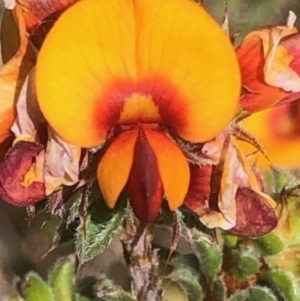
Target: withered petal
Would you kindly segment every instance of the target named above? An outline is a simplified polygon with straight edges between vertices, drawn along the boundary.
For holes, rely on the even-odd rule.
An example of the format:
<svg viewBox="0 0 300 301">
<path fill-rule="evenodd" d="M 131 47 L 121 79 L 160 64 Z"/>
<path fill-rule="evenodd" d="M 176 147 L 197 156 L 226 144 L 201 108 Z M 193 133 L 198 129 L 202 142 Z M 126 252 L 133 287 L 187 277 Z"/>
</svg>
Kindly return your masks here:
<svg viewBox="0 0 300 301">
<path fill-rule="evenodd" d="M 40 182 L 34 181 L 27 187 L 23 186 L 22 183 L 27 172 L 35 162 L 36 156 L 44 149 L 43 145 L 37 143 L 31 142 L 20 141 L 12 148 L 8 156 L 0 165 L 0 198 L 7 203 L 17 206 L 27 206 L 35 203 L 45 198 L 45 188 L 44 183 Z"/>
<path fill-rule="evenodd" d="M 287 51 L 289 53 L 292 55 L 292 60 L 290 64 L 289 63 L 289 67 L 293 70 L 299 75 L 300 73 L 300 33 L 296 33 L 294 34 L 284 38 L 280 43 Z"/>
<path fill-rule="evenodd" d="M 270 232 L 277 226 L 278 220 L 274 209 L 265 198 L 263 194 L 259 194 L 250 188 L 238 188 L 236 195 L 237 216 L 236 223 L 235 227 L 231 228 L 228 232 L 241 236 L 258 236 L 263 235 Z"/>
<path fill-rule="evenodd" d="M 201 217 L 202 216 L 209 213 L 212 209 L 209 208 L 209 202 L 211 191 L 211 180 L 213 165 L 207 165 L 201 166 L 189 164 L 191 177 L 187 195 L 186 196 L 184 201 L 184 205 L 189 209 Z"/>
<path fill-rule="evenodd" d="M 78 0 L 48 0 L 44 1 L 38 0 L 19 0 L 18 4 L 22 9 L 29 38 L 33 44 L 37 49 L 40 49 L 46 36 L 56 21 L 63 12 Z"/>
</svg>

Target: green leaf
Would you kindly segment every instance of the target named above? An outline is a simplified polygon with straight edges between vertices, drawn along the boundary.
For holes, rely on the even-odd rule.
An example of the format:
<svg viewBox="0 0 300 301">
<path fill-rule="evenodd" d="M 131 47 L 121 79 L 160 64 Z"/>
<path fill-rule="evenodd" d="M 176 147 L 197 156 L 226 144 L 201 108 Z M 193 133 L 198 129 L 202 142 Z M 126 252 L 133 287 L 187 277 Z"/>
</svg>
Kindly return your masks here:
<svg viewBox="0 0 300 301">
<path fill-rule="evenodd" d="M 74 256 L 70 256 L 67 258 L 62 260 L 57 263 L 49 274 L 48 281 L 53 290 L 55 297 L 56 301 L 73 301 L 74 290 L 75 258 Z"/>
<path fill-rule="evenodd" d="M 84 219 L 77 228 L 76 239 L 76 250 L 81 264 L 82 264 L 92 259 L 97 255 L 105 250 L 109 245 L 114 235 L 121 227 L 125 213 L 125 205 L 127 200 L 121 198 L 118 202 L 117 207 L 113 210 L 107 207 L 103 199 L 100 191 L 98 185 L 95 184 L 92 189 L 89 201 L 91 204 L 87 209 L 87 215 L 82 219 Z"/>
<path fill-rule="evenodd" d="M 222 301 L 226 300 L 227 289 L 226 284 L 223 280 L 219 278 L 215 280 L 212 285 L 212 290 L 214 298 L 214 301 Z"/>
<path fill-rule="evenodd" d="M 273 293 L 267 288 L 256 286 L 258 287 L 253 287 L 249 289 L 249 295 L 250 301 L 254 300 L 267 301 L 277 301 L 277 300 Z"/>
<path fill-rule="evenodd" d="M 102 297 L 103 300 L 108 301 L 137 301 L 136 298 L 135 298 L 128 293 L 124 291 L 120 292 L 112 292 L 107 294 Z"/>
<path fill-rule="evenodd" d="M 288 188 L 297 186 L 299 184 L 299 180 L 290 172 L 286 170 L 276 169 L 272 169 L 273 180 L 274 184 L 273 187 L 274 191 L 276 194 L 280 194 L 283 188 Z"/>
<path fill-rule="evenodd" d="M 163 291 L 162 295 L 163 301 L 189 301 L 189 299 L 186 292 L 179 286 L 174 282 L 168 281 L 164 281 L 163 286 Z"/>
<path fill-rule="evenodd" d="M 264 254 L 262 255 L 273 255 L 278 253 L 283 250 L 284 246 L 284 245 L 282 241 L 275 233 L 272 232 L 260 237 L 259 237 L 254 240 L 255 245 L 257 245 L 262 253 Z"/>
<path fill-rule="evenodd" d="M 263 283 L 265 283 L 273 290 L 275 294 L 277 294 L 282 297 L 286 301 L 299 301 L 300 291 L 299 287 L 299 283 L 296 278 L 290 273 L 278 270 L 269 270 L 271 271 L 266 271 L 262 273 L 261 272 L 260 279 L 259 278 L 260 282 L 262 279 Z"/>
<path fill-rule="evenodd" d="M 77 230 L 76 239 L 76 246 L 77 254 L 82 264 L 92 259 L 97 255 L 105 250 L 109 245 L 114 235 L 121 225 L 123 220 L 124 214 L 124 210 L 117 210 L 108 221 L 103 223 L 98 220 L 94 220 L 91 213 L 87 215 L 85 225 L 80 225 Z"/>
<path fill-rule="evenodd" d="M 253 287 L 240 291 L 237 292 L 228 299 L 228 301 L 278 301 L 278 300 L 275 296 L 270 289 L 264 287 L 258 286 L 253 286 Z"/>
<path fill-rule="evenodd" d="M 21 285 L 22 294 L 23 294 L 26 300 L 27 301 L 56 301 L 52 290 L 48 284 L 43 280 L 42 280 L 40 276 L 33 272 L 31 272 L 26 275 L 25 280 Z"/>
<path fill-rule="evenodd" d="M 206 277 L 211 278 L 209 279 L 214 279 L 220 270 L 221 269 L 222 259 L 222 254 L 220 248 L 217 244 L 207 241 L 202 240 L 194 243 L 197 254 L 196 254 L 200 261 L 200 266 L 201 264 L 202 269 L 205 273 Z"/>
<path fill-rule="evenodd" d="M 223 237 L 224 241 L 224 245 L 229 248 L 234 248 L 237 244 L 238 240 L 238 236 L 235 235 L 228 232 L 225 232 L 224 230 Z"/>
<path fill-rule="evenodd" d="M 203 292 L 202 287 L 199 281 L 199 277 L 196 272 L 193 268 L 186 267 L 183 267 L 175 269 L 174 270 L 166 279 L 168 279 L 172 282 L 173 282 L 177 285 L 185 292 L 188 297 L 189 301 L 195 301 L 193 300 L 201 301 L 203 298 Z"/>
<path fill-rule="evenodd" d="M 232 251 L 231 260 L 231 270 L 233 274 L 233 275 L 236 279 L 243 280 L 247 279 L 254 275 L 256 273 L 257 273 L 261 265 L 260 261 L 260 257 L 256 249 L 251 246 L 242 246 L 242 244 L 239 248 Z"/>
<path fill-rule="evenodd" d="M 101 298 L 101 300 L 110 301 L 136 301 L 136 299 L 130 294 L 126 292 L 120 287 L 117 285 L 111 280 L 105 277 L 104 277 L 96 283 L 94 286 L 95 293 L 98 298 Z"/>
</svg>

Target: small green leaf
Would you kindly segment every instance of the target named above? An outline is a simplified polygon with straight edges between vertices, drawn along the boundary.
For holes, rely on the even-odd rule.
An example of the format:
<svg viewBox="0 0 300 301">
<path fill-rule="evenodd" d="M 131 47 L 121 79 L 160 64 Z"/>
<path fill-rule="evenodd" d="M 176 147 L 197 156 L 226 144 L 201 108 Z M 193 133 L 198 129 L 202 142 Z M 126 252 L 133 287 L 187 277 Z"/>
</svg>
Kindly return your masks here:
<svg viewBox="0 0 300 301">
<path fill-rule="evenodd" d="M 299 301 L 299 297 L 300 293 L 299 284 L 297 281 L 296 277 L 293 276 L 293 274 L 286 272 L 278 270 L 269 270 L 271 271 L 266 271 L 262 273 L 261 273 L 259 281 L 260 280 L 261 280 L 265 283 L 273 290 L 275 294 L 277 294 L 283 298 L 287 301 Z"/>
<path fill-rule="evenodd" d="M 283 188 L 287 188 L 297 186 L 299 183 L 298 179 L 290 172 L 286 170 L 277 169 L 273 168 L 272 170 L 273 180 L 274 182 L 273 187 L 274 191 L 276 194 L 280 194 Z"/>
<path fill-rule="evenodd" d="M 277 299 L 270 289 L 264 287 L 258 286 L 253 286 L 253 287 L 240 291 L 237 292 L 228 299 L 228 301 L 278 301 Z"/>
<path fill-rule="evenodd" d="M 25 277 L 25 281 L 22 283 L 21 288 L 23 294 L 26 300 L 27 301 L 56 301 L 54 297 L 54 295 L 51 289 L 47 283 L 43 280 L 42 280 L 40 276 L 33 272 L 31 272 Z"/>
<path fill-rule="evenodd" d="M 214 301 L 222 301 L 226 300 L 227 288 L 225 282 L 221 279 L 219 278 L 215 280 L 212 285 L 212 290 L 214 298 Z"/>
<path fill-rule="evenodd" d="M 250 301 L 249 298 L 249 294 L 248 290 L 242 290 L 237 292 L 228 299 L 228 301 Z"/>
<path fill-rule="evenodd" d="M 264 256 L 265 255 L 273 255 L 278 253 L 283 250 L 284 246 L 282 241 L 281 240 L 275 233 L 272 232 L 260 237 L 259 237 L 254 240 L 255 243 L 260 249 Z"/>
<path fill-rule="evenodd" d="M 270 289 L 258 286 L 257 286 L 249 289 L 249 295 L 250 301 L 271 301 L 277 301 L 277 299 Z"/>
<path fill-rule="evenodd" d="M 107 301 L 138 301 L 135 298 L 128 293 L 124 291 L 120 292 L 117 292 L 109 293 L 102 297 L 102 300 Z"/>
<path fill-rule="evenodd" d="M 223 233 L 224 245 L 229 248 L 234 248 L 237 244 L 238 238 L 239 237 L 235 235 L 228 232 L 225 232 Z"/>
<path fill-rule="evenodd" d="M 74 256 L 69 256 L 69 257 L 58 262 L 50 273 L 49 276 L 48 281 L 53 290 L 55 297 L 56 301 L 72 301 L 74 292 L 74 284 L 75 278 L 74 280 L 75 266 L 75 260 Z"/>
<path fill-rule="evenodd" d="M 92 259 L 97 255 L 105 250 L 109 245 L 115 233 L 120 229 L 125 213 L 125 206 L 127 202 L 127 199 L 121 197 L 118 202 L 117 207 L 113 210 L 107 207 L 102 197 L 98 184 L 96 183 L 92 188 L 89 198 L 90 205 L 88 206 L 86 216 L 81 217 L 81 224 L 77 227 L 76 240 L 76 252 L 79 258 L 81 264 L 82 264 Z"/>
<path fill-rule="evenodd" d="M 195 301 L 193 300 L 201 301 L 203 298 L 203 292 L 202 287 L 199 281 L 199 278 L 195 270 L 191 268 L 187 267 L 186 268 L 182 267 L 183 268 L 174 269 L 174 271 L 165 279 L 169 279 L 172 283 L 173 282 L 177 285 L 185 292 L 188 297 L 189 301 Z"/>
<path fill-rule="evenodd" d="M 90 213 L 87 215 L 85 225 L 80 225 L 77 230 L 76 239 L 76 248 L 81 264 L 82 264 L 92 259 L 97 255 L 105 250 L 109 245 L 115 233 L 120 227 L 122 223 L 124 215 L 124 211 L 120 209 L 121 210 L 116 211 L 109 220 L 103 223 L 101 221 L 93 219 Z"/>
<path fill-rule="evenodd" d="M 231 262 L 231 270 L 233 274 L 233 275 L 236 279 L 243 280 L 247 279 L 254 275 L 256 273 L 257 273 L 261 265 L 260 261 L 260 257 L 256 249 L 251 246 L 242 246 L 242 244 L 239 248 L 232 251 Z"/>
<path fill-rule="evenodd" d="M 136 299 L 130 294 L 126 292 L 120 287 L 117 285 L 111 280 L 105 277 L 104 278 L 98 281 L 94 286 L 94 288 L 96 296 L 102 300 L 107 301 L 136 301 Z"/>
<path fill-rule="evenodd" d="M 196 254 L 200 261 L 200 264 L 207 277 L 212 279 L 216 277 L 217 273 L 220 271 L 222 262 L 222 254 L 218 245 L 210 242 L 208 241 L 200 240 L 202 241 L 194 242 L 195 246 L 197 253 L 198 254 Z"/>
<path fill-rule="evenodd" d="M 179 286 L 174 282 L 169 281 L 165 281 L 163 284 L 163 293 L 162 295 L 163 301 L 189 301 L 189 299 L 186 292 Z"/>
</svg>

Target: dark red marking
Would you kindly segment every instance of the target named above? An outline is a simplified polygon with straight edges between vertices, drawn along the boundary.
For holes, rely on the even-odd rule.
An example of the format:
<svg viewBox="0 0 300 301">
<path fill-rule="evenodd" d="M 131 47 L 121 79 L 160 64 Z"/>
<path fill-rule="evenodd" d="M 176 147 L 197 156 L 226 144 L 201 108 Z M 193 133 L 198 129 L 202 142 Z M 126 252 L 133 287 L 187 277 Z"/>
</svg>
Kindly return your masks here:
<svg viewBox="0 0 300 301">
<path fill-rule="evenodd" d="M 127 184 L 124 191 L 127 193 L 135 215 L 140 221 L 145 223 L 153 221 L 157 216 L 160 210 L 164 194 L 162 182 L 160 176 L 156 157 L 148 142 L 144 132 L 140 127 L 137 141 L 135 146 L 133 163 Z"/>
</svg>

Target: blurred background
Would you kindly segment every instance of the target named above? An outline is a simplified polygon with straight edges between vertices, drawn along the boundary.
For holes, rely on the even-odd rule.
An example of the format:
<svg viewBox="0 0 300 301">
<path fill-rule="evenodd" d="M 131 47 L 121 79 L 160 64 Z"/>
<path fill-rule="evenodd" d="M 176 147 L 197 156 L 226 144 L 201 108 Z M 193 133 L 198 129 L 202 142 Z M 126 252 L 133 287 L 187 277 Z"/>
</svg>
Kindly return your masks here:
<svg viewBox="0 0 300 301">
<path fill-rule="evenodd" d="M 16 274 L 22 274 L 32 267 L 44 276 L 51 265 L 60 254 L 55 251 L 42 259 L 42 257 L 51 246 L 51 237 L 49 227 L 41 228 L 42 224 L 42 219 L 38 219 L 29 226 L 24 209 L 15 208 L 0 202 L 0 296 L 11 293 L 13 289 L 14 282 L 17 281 Z M 238 41 L 251 30 L 267 25 L 284 25 L 290 9 L 300 15 L 300 0 L 228 0 L 228 9 L 231 32 L 238 30 L 241 31 Z M 105 272 L 119 279 L 116 280 L 124 286 L 128 285 L 128 280 L 126 276 L 126 269 L 123 264 L 122 249 L 117 239 L 112 245 L 111 249 L 104 254 L 99 256 L 83 268 L 82 273 L 91 274 L 96 270 L 98 272 Z M 205 6 L 221 24 L 224 13 L 224 1 L 220 0 L 205 0 Z M 0 9 L 2 14 L 4 5 L 3 0 L 0 0 Z M 300 29 L 300 16 L 296 24 Z M 170 236 L 167 230 L 165 235 Z M 160 234 L 161 241 L 165 241 L 164 240 Z"/>
</svg>

